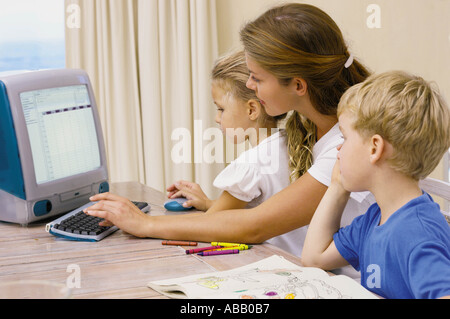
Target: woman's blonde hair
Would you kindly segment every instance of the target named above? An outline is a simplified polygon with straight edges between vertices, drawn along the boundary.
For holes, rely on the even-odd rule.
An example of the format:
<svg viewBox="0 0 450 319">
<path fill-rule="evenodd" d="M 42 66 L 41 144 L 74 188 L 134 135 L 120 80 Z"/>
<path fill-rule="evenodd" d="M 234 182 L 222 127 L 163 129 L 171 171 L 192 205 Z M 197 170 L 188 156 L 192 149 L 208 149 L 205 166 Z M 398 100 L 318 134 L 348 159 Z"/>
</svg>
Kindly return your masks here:
<svg viewBox="0 0 450 319">
<path fill-rule="evenodd" d="M 301 77 L 307 82 L 308 92 L 312 103 L 319 113 L 326 115 L 335 115 L 338 103 L 343 93 L 351 86 L 365 80 L 370 73 L 355 59 L 347 69 L 345 65 L 350 56 L 341 32 L 335 22 L 324 12 L 316 7 L 306 4 L 292 3 L 270 9 L 254 21 L 249 23 L 241 30 L 240 35 L 246 53 L 264 69 L 277 77 L 282 85 L 287 85 L 294 77 Z M 317 140 L 315 124 L 298 113 L 294 111 L 287 122 L 286 127 L 292 181 L 303 175 L 312 166 L 312 149 Z"/>
<path fill-rule="evenodd" d="M 216 62 L 212 70 L 211 75 L 212 80 L 218 84 L 232 95 L 236 99 L 246 102 L 253 99 L 254 100 L 259 101 L 254 91 L 246 87 L 246 84 L 249 77 L 249 71 L 246 64 L 245 55 L 244 51 L 238 51 L 229 53 L 219 58 Z M 269 116 L 265 111 L 264 108 L 261 108 L 261 115 L 258 119 L 258 123 L 263 127 L 269 125 L 275 126 L 279 120 L 283 119 L 287 115 L 282 115 L 274 117 Z"/>
<path fill-rule="evenodd" d="M 353 127 L 365 138 L 378 134 L 389 142 L 394 147 L 394 154 L 388 160 L 394 169 L 417 180 L 423 179 L 435 169 L 444 154 L 450 148 L 450 110 L 437 88 L 427 82 L 423 78 L 400 71 L 391 71 L 369 77 L 366 81 L 351 88 L 344 94 L 338 107 L 338 116 L 347 111 L 354 115 Z"/>
</svg>

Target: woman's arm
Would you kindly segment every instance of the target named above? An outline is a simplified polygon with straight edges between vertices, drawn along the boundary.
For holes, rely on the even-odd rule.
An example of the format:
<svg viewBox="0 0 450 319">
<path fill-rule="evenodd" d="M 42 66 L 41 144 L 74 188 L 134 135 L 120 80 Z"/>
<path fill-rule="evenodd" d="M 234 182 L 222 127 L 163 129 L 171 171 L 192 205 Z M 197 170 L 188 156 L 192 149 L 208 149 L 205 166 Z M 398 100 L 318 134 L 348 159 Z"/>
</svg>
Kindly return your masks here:
<svg viewBox="0 0 450 319">
<path fill-rule="evenodd" d="M 257 207 L 249 209 L 239 209 L 220 211 L 209 214 L 193 214 L 162 216 L 147 216 L 127 200 L 112 194 L 100 194 L 92 197 L 91 201 L 101 201 L 88 209 L 90 215 L 104 218 L 125 231 L 140 237 L 166 238 L 176 240 L 192 240 L 205 242 L 214 241 L 223 241 L 249 243 L 260 243 L 271 238 L 309 224 L 314 213 L 327 187 L 316 180 L 306 172 L 302 177 L 283 190 L 273 196 Z"/>
</svg>

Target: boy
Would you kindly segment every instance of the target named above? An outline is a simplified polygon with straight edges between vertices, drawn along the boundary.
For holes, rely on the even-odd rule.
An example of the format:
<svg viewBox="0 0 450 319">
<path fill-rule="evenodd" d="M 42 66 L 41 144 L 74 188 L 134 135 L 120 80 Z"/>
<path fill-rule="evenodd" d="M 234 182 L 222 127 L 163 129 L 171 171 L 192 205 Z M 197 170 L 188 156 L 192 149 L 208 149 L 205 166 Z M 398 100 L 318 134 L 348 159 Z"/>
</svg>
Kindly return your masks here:
<svg viewBox="0 0 450 319">
<path fill-rule="evenodd" d="M 318 267 L 329 270 L 349 264 L 361 272 L 361 285 L 384 298 L 438 298 L 450 296 L 450 228 L 436 203 L 419 188 L 418 181 L 432 172 L 450 146 L 450 112 L 442 97 L 426 82 L 421 78 L 397 71 L 372 76 L 362 83 L 350 88 L 341 99 L 338 109 L 339 124 L 345 141 L 339 148 L 338 159 L 333 172 L 332 182 L 316 211 L 309 227 L 302 255 L 303 266 Z M 365 214 L 356 218 L 351 225 L 339 230 L 339 222 L 350 192 L 370 190 L 377 200 Z"/>
</svg>

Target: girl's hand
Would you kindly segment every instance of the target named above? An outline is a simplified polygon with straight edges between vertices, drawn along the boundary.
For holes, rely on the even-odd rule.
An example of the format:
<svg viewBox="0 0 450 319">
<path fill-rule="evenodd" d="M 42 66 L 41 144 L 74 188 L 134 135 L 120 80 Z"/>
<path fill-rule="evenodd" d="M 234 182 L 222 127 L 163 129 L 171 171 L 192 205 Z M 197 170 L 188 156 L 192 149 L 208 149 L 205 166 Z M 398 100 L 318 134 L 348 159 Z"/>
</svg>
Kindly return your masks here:
<svg viewBox="0 0 450 319">
<path fill-rule="evenodd" d="M 99 201 L 92 206 L 85 209 L 84 212 L 89 215 L 99 217 L 105 220 L 99 224 L 102 226 L 110 226 L 114 225 L 126 232 L 139 237 L 148 237 L 151 217 L 142 212 L 139 208 L 127 199 L 119 196 L 108 193 L 103 193 L 91 197 L 90 201 Z"/>
<path fill-rule="evenodd" d="M 168 194 L 168 198 L 173 198 L 184 197 L 188 200 L 182 205 L 186 207 L 192 206 L 199 210 L 206 211 L 213 205 L 213 201 L 208 198 L 201 188 L 200 185 L 192 182 L 184 181 L 177 181 L 172 185 L 167 188 Z"/>
</svg>

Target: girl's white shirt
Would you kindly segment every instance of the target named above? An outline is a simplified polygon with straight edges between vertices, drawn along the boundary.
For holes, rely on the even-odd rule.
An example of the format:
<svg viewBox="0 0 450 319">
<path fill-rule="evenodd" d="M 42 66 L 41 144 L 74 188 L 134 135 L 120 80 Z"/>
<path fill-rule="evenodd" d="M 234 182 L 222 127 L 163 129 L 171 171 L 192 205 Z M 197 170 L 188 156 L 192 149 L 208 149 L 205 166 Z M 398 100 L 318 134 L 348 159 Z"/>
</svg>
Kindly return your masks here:
<svg viewBox="0 0 450 319">
<path fill-rule="evenodd" d="M 287 149 L 285 131 L 278 131 L 263 140 L 256 146 L 244 152 L 235 160 L 230 163 L 215 179 L 213 185 L 222 190 L 226 191 L 236 198 L 243 201 L 248 202 L 247 208 L 251 208 L 257 206 L 269 198 L 289 185 L 289 162 Z"/>
</svg>

